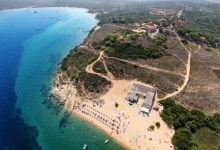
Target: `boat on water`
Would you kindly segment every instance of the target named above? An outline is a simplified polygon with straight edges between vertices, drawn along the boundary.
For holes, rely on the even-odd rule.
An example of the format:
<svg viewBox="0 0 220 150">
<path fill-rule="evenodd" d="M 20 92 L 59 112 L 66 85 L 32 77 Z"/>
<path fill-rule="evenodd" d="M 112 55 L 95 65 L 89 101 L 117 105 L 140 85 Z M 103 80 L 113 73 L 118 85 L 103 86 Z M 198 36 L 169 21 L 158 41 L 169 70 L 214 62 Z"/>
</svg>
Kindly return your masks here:
<svg viewBox="0 0 220 150">
<path fill-rule="evenodd" d="M 83 150 L 86 150 L 87 148 L 87 144 L 85 144 L 84 143 Z"/>
<path fill-rule="evenodd" d="M 106 145 L 109 141 L 107 138 L 105 141 L 105 143 Z"/>
</svg>

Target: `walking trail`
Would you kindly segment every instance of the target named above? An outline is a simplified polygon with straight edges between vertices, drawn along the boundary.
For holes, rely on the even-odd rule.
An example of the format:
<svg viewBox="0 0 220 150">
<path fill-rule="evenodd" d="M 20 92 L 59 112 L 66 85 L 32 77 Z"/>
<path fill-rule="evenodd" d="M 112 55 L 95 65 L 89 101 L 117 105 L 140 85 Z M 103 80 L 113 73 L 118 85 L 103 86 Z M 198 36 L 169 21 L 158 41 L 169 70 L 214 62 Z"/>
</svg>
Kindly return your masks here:
<svg viewBox="0 0 220 150">
<path fill-rule="evenodd" d="M 137 64 L 137 63 L 122 59 L 113 57 L 104 56 L 104 52 L 102 50 L 100 53 L 99 57 L 92 63 L 86 67 L 86 72 L 93 74 L 99 75 L 100 76 L 104 78 L 109 81 L 113 82 L 115 81 L 115 77 L 113 75 L 108 69 L 106 65 L 104 57 L 106 57 L 119 60 L 120 61 L 126 62 L 130 64 L 136 65 L 140 67 L 149 69 L 155 71 L 163 72 L 171 74 L 175 74 L 184 77 L 184 82 L 178 89 L 178 90 L 172 93 L 168 94 L 163 98 L 157 100 L 160 100 L 172 97 L 177 95 L 183 91 L 188 83 L 190 74 L 190 70 L 191 66 L 190 67 L 192 54 L 191 51 L 187 49 L 183 43 L 182 44 L 181 39 L 179 36 L 177 37 L 180 43 L 186 51 L 188 54 L 188 56 L 187 63 L 184 63 L 184 64 L 186 67 L 186 74 L 184 75 L 173 72 L 159 68 L 153 67 L 153 66 Z M 107 75 L 99 74 L 101 73 L 94 72 L 93 67 L 96 62 L 100 61 L 103 63 L 104 67 L 107 72 Z M 86 45 L 81 47 L 84 47 L 89 49 L 88 46 L 89 40 Z M 92 36 L 94 35 L 95 31 L 99 29 L 99 27 L 94 31 Z M 199 50 L 201 46 L 198 46 L 197 51 Z M 178 58 L 181 60 L 179 57 Z"/>
<path fill-rule="evenodd" d="M 191 58 L 192 54 L 191 53 L 184 45 L 181 41 L 181 39 L 179 36 L 178 38 L 181 44 L 187 52 L 188 54 L 188 58 L 186 66 L 186 72 L 184 82 L 182 86 L 178 88 L 178 90 L 165 96 L 165 97 L 161 99 L 157 99 L 159 100 L 166 99 L 177 95 L 184 90 L 184 89 L 188 83 L 190 74 L 190 70 L 191 66 L 190 63 L 191 65 Z M 200 47 L 199 45 L 197 50 L 199 50 L 201 46 Z"/>
</svg>

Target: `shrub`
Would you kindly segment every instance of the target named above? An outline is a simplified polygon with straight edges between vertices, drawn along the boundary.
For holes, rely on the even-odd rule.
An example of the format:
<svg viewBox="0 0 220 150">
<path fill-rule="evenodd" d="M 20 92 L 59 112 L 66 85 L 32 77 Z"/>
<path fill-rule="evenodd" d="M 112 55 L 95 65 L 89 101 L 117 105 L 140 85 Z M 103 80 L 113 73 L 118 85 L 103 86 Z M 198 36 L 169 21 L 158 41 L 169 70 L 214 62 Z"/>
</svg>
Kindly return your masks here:
<svg viewBox="0 0 220 150">
<path fill-rule="evenodd" d="M 162 45 L 163 48 L 168 49 L 168 47 L 164 42 Z"/>
<path fill-rule="evenodd" d="M 206 51 L 211 51 L 211 48 L 207 47 L 209 48 L 205 48 Z"/>
<path fill-rule="evenodd" d="M 77 77 L 77 75 L 73 72 L 70 73 L 70 78 L 72 79 Z"/>
<path fill-rule="evenodd" d="M 101 47 L 100 45 L 96 45 L 95 48 L 96 49 L 98 50 L 102 48 Z"/>
<path fill-rule="evenodd" d="M 97 72 L 101 72 L 101 68 L 98 67 L 94 70 Z"/>
<path fill-rule="evenodd" d="M 155 124 L 158 129 L 159 129 L 161 125 L 160 126 L 160 122 L 156 122 L 156 124 Z"/>
<path fill-rule="evenodd" d="M 148 129 L 151 131 L 154 131 L 155 126 L 154 125 L 150 125 Z"/>
<path fill-rule="evenodd" d="M 180 41 L 185 45 L 189 44 L 188 43 L 188 41 L 183 39 L 183 40 Z"/>
<path fill-rule="evenodd" d="M 88 59 L 88 64 L 90 64 L 94 62 L 98 57 L 98 55 L 96 55 L 92 56 L 92 57 Z"/>
</svg>

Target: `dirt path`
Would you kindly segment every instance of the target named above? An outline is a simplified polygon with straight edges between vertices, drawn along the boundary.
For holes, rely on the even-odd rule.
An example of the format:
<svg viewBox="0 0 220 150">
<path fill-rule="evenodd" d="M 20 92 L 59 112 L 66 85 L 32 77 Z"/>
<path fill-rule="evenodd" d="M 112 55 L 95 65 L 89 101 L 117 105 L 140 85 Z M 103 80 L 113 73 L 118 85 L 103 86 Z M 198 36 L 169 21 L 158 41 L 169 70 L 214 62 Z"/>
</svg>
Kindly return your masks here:
<svg viewBox="0 0 220 150">
<path fill-rule="evenodd" d="M 103 53 L 105 52 L 101 51 L 99 57 L 95 60 L 97 61 L 95 61 L 86 67 L 86 72 L 93 74 L 99 75 L 100 76 L 104 78 L 109 81 L 112 81 L 112 79 L 107 76 L 104 75 L 96 72 L 94 72 L 93 67 L 96 62 L 103 58 Z"/>
<path fill-rule="evenodd" d="M 166 70 L 165 70 L 158 68 L 147 65 L 141 65 L 134 62 L 113 57 L 107 57 L 109 58 L 116 59 L 120 61 L 126 62 L 133 65 L 137 65 L 137 66 L 141 67 L 155 71 L 163 72 L 166 73 L 179 75 L 183 77 L 184 77 L 184 82 L 178 89 L 178 90 L 172 93 L 168 94 L 163 98 L 157 100 L 160 100 L 168 98 L 175 96 L 184 90 L 184 89 L 188 83 L 190 74 L 190 70 L 191 66 L 190 67 L 192 54 L 191 51 L 187 49 L 181 41 L 180 37 L 178 37 L 180 43 L 187 52 L 188 53 L 188 57 L 186 65 L 186 74 L 184 75 L 176 73 Z M 99 56 L 96 61 L 95 61 L 91 64 L 86 67 L 86 72 L 93 74 L 95 74 L 100 76 L 104 78 L 109 81 L 113 82 L 114 78 L 115 79 L 111 72 L 109 71 L 107 67 L 104 58 L 103 60 L 103 56 L 104 52 L 102 51 L 101 51 Z M 101 61 L 103 64 L 107 72 L 107 76 L 104 75 L 96 72 L 94 72 L 93 68 L 94 64 L 98 61 Z M 198 46 L 197 51 L 199 50 L 201 46 Z M 106 57 L 105 55 L 104 57 Z"/>
<path fill-rule="evenodd" d="M 115 78 L 113 74 L 109 71 L 104 58 L 103 57 L 99 60 L 102 62 L 107 73 L 107 76 L 112 79 L 114 80 Z"/>
<path fill-rule="evenodd" d="M 149 69 L 155 71 L 163 72 L 166 73 L 178 75 L 184 77 L 186 77 L 184 75 L 176 73 L 166 70 L 164 70 L 160 68 L 152 67 L 154 66 L 144 65 L 138 64 L 134 62 L 122 59 L 114 57 L 107 57 L 109 58 L 116 59 L 120 61 L 121 61 L 134 65 L 136 65 L 143 68 Z"/>
<path fill-rule="evenodd" d="M 183 85 L 179 88 L 178 89 L 178 90 L 172 93 L 167 95 L 163 98 L 161 99 L 157 99 L 160 100 L 168 98 L 175 96 L 184 90 L 184 89 L 188 83 L 190 74 L 190 70 L 191 66 L 190 63 L 191 65 L 191 58 L 192 54 L 191 53 L 184 45 L 181 41 L 181 39 L 179 36 L 178 38 L 181 44 L 187 52 L 188 54 L 188 58 L 186 66 L 186 72 L 184 81 Z M 201 46 L 198 46 L 197 50 L 199 50 Z"/>
<path fill-rule="evenodd" d="M 86 43 L 86 45 L 85 43 L 82 47 L 82 45 L 79 47 L 85 48 L 89 50 L 91 50 L 88 48 L 92 48 L 90 49 L 94 50 L 91 45 L 91 43 L 89 46 L 89 41 L 90 43 L 91 39 L 93 39 L 93 37 L 96 31 L 100 29 L 101 27 L 100 26 L 96 26 L 94 29 L 94 30 L 92 34 L 90 38 L 89 36 L 89 38 Z"/>
<path fill-rule="evenodd" d="M 184 82 L 178 89 L 178 90 L 172 93 L 168 94 L 163 98 L 157 100 L 160 100 L 168 98 L 175 96 L 184 90 L 184 89 L 188 83 L 190 74 L 190 70 L 191 66 L 190 67 L 192 54 L 191 51 L 187 49 L 181 41 L 181 39 L 178 35 L 177 39 L 178 38 L 180 43 L 186 51 L 188 54 L 188 56 L 187 63 L 184 63 L 179 57 L 175 55 L 186 67 L 186 74 L 184 75 L 176 73 L 166 70 L 160 68 L 152 67 L 154 66 L 144 65 L 138 64 L 134 62 L 122 59 L 113 57 L 108 57 L 109 58 L 116 59 L 120 61 L 121 61 L 134 65 L 136 65 L 143 68 L 149 69 L 153 71 L 157 71 L 166 73 L 178 75 L 184 77 Z M 86 67 L 86 72 L 93 74 L 95 74 L 103 78 L 104 78 L 109 81 L 113 82 L 115 78 L 111 72 L 108 69 L 106 65 L 105 60 L 103 57 L 107 57 L 107 56 L 102 55 L 105 53 L 102 51 L 101 51 L 99 56 L 96 61 L 95 61 Z M 96 62 L 97 62 L 100 61 L 103 63 L 104 67 L 107 72 L 107 76 L 104 75 L 96 72 L 94 72 L 93 67 Z M 80 46 L 89 49 L 89 43 L 93 36 L 95 32 L 96 31 L 100 28 L 98 27 L 96 27 L 94 32 L 93 33 L 90 38 L 85 45 L 86 46 Z M 197 51 L 201 48 L 200 47 L 199 45 L 196 51 Z M 91 49 L 93 50 L 92 47 Z"/>
<path fill-rule="evenodd" d="M 185 65 L 187 64 L 183 61 L 183 60 L 178 57 L 180 56 L 176 56 L 178 55 L 171 53 L 173 52 L 167 51 L 168 53 L 172 55 L 172 56 L 177 58 L 178 59 Z"/>
</svg>

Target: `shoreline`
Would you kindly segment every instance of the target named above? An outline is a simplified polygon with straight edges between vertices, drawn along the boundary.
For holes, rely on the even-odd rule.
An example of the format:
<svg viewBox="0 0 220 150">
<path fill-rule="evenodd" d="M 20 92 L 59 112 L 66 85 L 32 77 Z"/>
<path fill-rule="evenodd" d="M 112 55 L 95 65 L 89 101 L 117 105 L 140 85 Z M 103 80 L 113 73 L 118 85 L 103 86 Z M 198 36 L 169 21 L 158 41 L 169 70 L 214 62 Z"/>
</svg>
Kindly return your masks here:
<svg viewBox="0 0 220 150">
<path fill-rule="evenodd" d="M 70 101 L 68 104 L 68 101 L 65 101 L 65 102 L 61 100 L 62 98 L 63 97 L 58 97 L 61 95 L 56 95 L 57 93 L 58 92 L 54 93 L 54 90 L 56 90 L 55 86 L 55 82 L 53 81 L 57 81 L 57 76 L 59 77 L 62 73 L 61 71 L 61 74 L 59 68 L 56 73 L 55 72 L 52 80 L 53 84 L 52 82 L 52 92 L 51 94 L 55 100 L 56 101 L 61 104 L 65 106 L 64 107 L 63 109 L 67 111 L 70 115 L 72 115 L 76 117 L 82 121 L 84 121 L 88 124 L 94 127 L 95 128 L 100 130 L 100 131 L 108 136 L 114 140 L 114 142 L 115 142 L 124 148 L 128 150 L 132 150 L 129 146 L 124 143 L 121 143 L 116 137 L 111 135 L 111 133 L 109 133 L 109 132 L 105 130 L 101 127 L 93 122 L 93 121 L 86 117 L 82 115 L 82 112 L 81 114 L 80 109 L 75 109 L 70 110 L 69 107 L 73 107 L 74 106 L 69 106 L 69 103 L 73 103 Z M 77 96 L 77 101 L 83 101 L 83 99 L 77 95 L 76 98 Z M 70 87 L 75 91 L 77 91 L 77 89 L 73 87 Z M 99 26 L 95 26 L 94 29 L 97 28 L 99 28 Z M 88 101 L 86 100 L 84 99 L 84 101 Z"/>
<path fill-rule="evenodd" d="M 52 94 L 60 104 L 64 105 L 64 109 L 68 111 L 70 114 L 75 116 L 88 123 L 97 129 L 99 129 L 104 133 L 110 137 L 117 143 L 123 147 L 127 149 L 149 149 L 160 150 L 166 148 L 171 150 L 175 147 L 171 144 L 171 139 L 175 132 L 173 129 L 169 129 L 165 123 L 160 116 L 159 113 L 152 109 L 149 117 L 144 117 L 137 114 L 137 111 L 140 107 L 144 100 L 140 100 L 139 104 L 135 104 L 133 111 L 128 106 L 127 101 L 123 99 L 127 94 L 127 90 L 126 86 L 130 84 L 137 83 L 142 84 L 146 86 L 152 86 L 147 84 L 142 83 L 136 80 L 112 80 L 112 87 L 108 91 L 108 92 L 101 96 L 99 100 L 103 100 L 105 104 L 97 104 L 96 108 L 93 102 L 92 99 L 85 96 L 80 96 L 76 87 L 73 82 L 72 83 L 68 77 L 64 81 L 62 78 L 63 73 L 66 74 L 60 68 L 60 64 L 59 62 L 58 69 L 54 74 L 52 81 L 53 81 L 52 88 Z M 118 121 L 114 122 L 117 113 L 114 105 L 116 102 L 123 106 L 123 117 Z M 97 118 L 93 114 L 94 110 L 105 116 L 112 119 L 114 118 L 113 122 L 106 119 L 106 122 Z M 150 124 L 155 126 L 155 122 L 160 122 L 162 127 L 157 128 L 153 131 L 149 131 Z M 91 108 L 89 114 L 85 114 L 81 106 L 83 103 L 86 104 L 86 107 Z M 83 46 L 86 40 L 90 38 L 88 33 L 87 37 L 77 46 Z M 100 27 L 98 24 L 89 31 L 97 31 Z M 155 106 L 158 99 L 156 94 L 154 105 Z M 115 122 L 115 129 L 110 125 Z M 112 101 L 114 96 L 114 102 Z M 116 92 L 117 94 L 113 93 Z M 131 129 L 134 128 L 135 130 Z"/>
<path fill-rule="evenodd" d="M 110 137 L 118 144 L 124 148 L 128 149 L 126 150 L 130 150 L 132 149 L 125 144 L 123 143 L 119 143 L 121 142 L 119 141 L 113 136 L 111 136 L 111 134 L 106 131 L 99 126 L 95 124 L 87 118 L 82 116 L 82 114 L 81 116 L 78 111 L 78 114 L 77 114 L 76 110 L 74 113 L 74 111 L 69 114 L 73 115 L 83 121 L 84 121 L 90 125 L 96 128 L 97 129 L 98 129 L 102 132 L 109 136 Z"/>
<path fill-rule="evenodd" d="M 64 82 L 64 84 L 59 84 L 59 79 L 63 72 L 59 70 L 55 75 L 52 90 L 53 95 L 59 103 L 64 105 L 64 109 L 66 109 L 70 114 L 75 116 L 88 123 L 94 127 L 100 130 L 106 134 L 123 147 L 127 149 L 151 149 L 160 150 L 166 147 L 166 149 L 173 149 L 173 145 L 171 143 L 171 139 L 175 131 L 172 129 L 167 128 L 167 126 L 160 117 L 158 112 L 152 109 L 149 117 L 144 117 L 137 114 L 137 110 L 140 106 L 140 104 L 135 105 L 132 109 L 126 106 L 127 104 L 123 97 L 127 92 L 125 89 L 128 84 L 137 83 L 141 84 L 141 82 L 134 80 L 114 80 L 113 86 L 109 89 L 110 90 L 99 99 L 105 99 L 105 104 L 99 104 L 94 107 L 94 103 L 90 100 L 85 99 L 77 94 L 77 90 L 75 86 L 71 84 L 70 80 Z M 118 129 L 114 128 L 113 130 L 107 126 L 106 127 L 106 122 L 96 119 L 93 114 L 95 111 L 100 113 L 101 116 L 105 116 L 105 118 L 113 118 L 117 121 L 112 123 L 114 123 L 120 126 Z M 123 106 L 122 110 L 125 114 L 121 117 L 120 122 L 115 118 L 116 114 L 115 112 L 117 111 L 114 107 L 115 102 L 116 102 Z M 148 126 L 155 124 L 156 121 L 160 122 L 161 126 L 158 130 L 157 128 L 153 131 L 148 131 Z M 88 111 L 90 114 L 83 113 L 83 109 Z M 86 104 L 85 108 L 80 107 L 82 104 Z M 127 127 L 124 131 L 124 124 Z M 117 95 L 112 95 L 115 91 Z M 135 144 L 134 139 L 138 141 Z M 107 120 L 111 123 L 111 119 Z M 116 129 L 120 132 L 116 133 Z M 157 98 L 154 105 L 156 105 Z M 77 107 L 74 105 L 77 104 Z M 118 88 L 121 87 L 121 89 Z"/>
<path fill-rule="evenodd" d="M 39 6 L 35 5 L 33 6 L 24 7 L 10 8 L 0 9 L 0 12 L 3 11 L 1 12 L 5 11 L 16 10 L 27 9 L 42 8 L 72 8 L 85 9 L 86 11 L 86 13 L 90 13 L 89 10 L 90 12 L 89 8 L 83 7 L 75 7 L 61 6 Z M 91 14 L 95 14 L 96 15 L 95 13 L 91 13 Z"/>
</svg>

